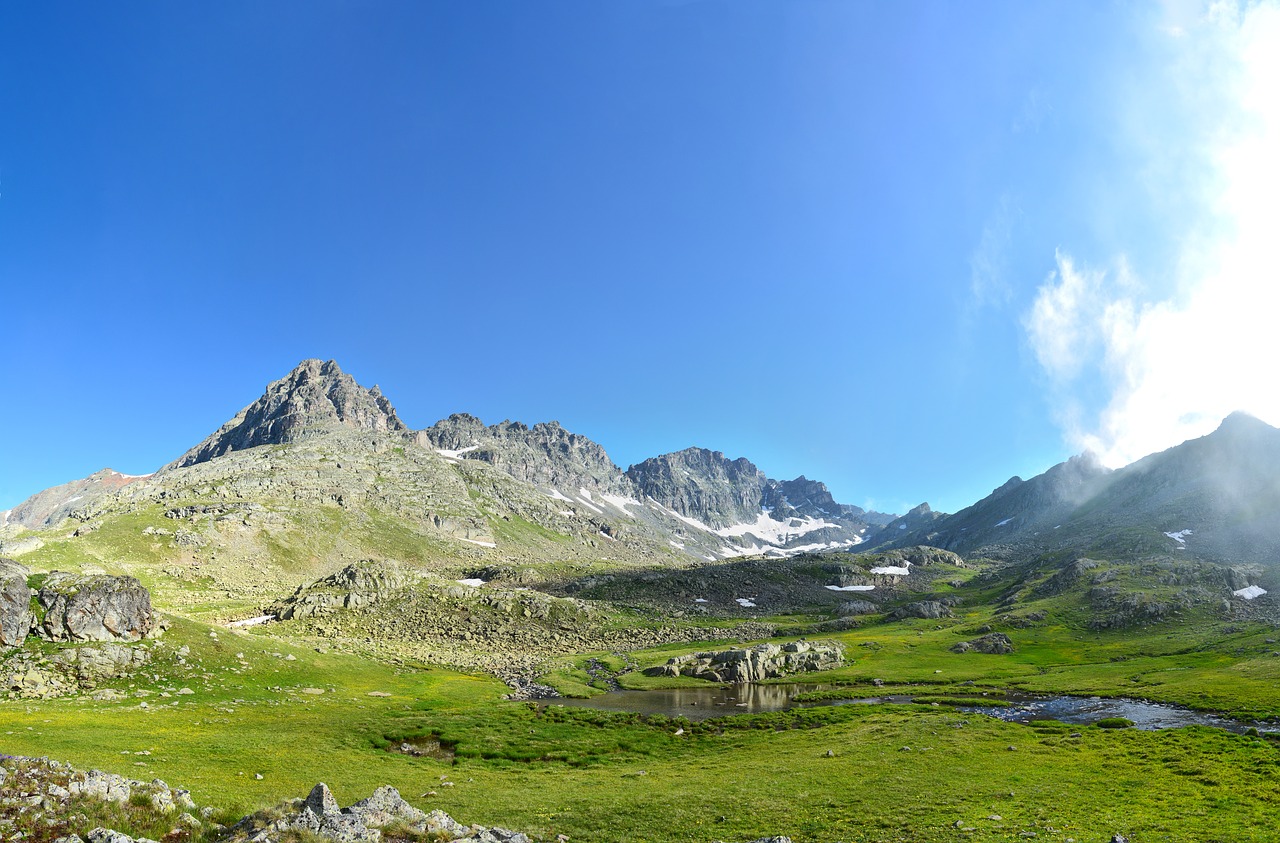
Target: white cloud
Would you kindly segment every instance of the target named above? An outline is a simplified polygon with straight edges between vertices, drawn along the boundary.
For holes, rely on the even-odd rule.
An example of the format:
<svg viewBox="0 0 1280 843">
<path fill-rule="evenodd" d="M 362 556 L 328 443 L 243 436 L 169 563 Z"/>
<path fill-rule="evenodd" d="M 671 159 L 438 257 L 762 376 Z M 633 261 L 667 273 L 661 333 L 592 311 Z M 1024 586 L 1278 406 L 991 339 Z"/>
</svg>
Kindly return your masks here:
<svg viewBox="0 0 1280 843">
<path fill-rule="evenodd" d="M 1151 296 L 1134 278 L 1123 258 L 1113 259 L 1107 269 L 1082 268 L 1066 253 L 1057 254 L 1057 269 L 1040 289 L 1024 323 L 1033 352 L 1050 379 L 1059 420 L 1073 446 L 1095 450 L 1108 464 L 1118 465 L 1211 431 L 1224 416 L 1238 408 L 1280 425 L 1280 391 L 1274 387 L 1280 354 L 1280 268 L 1275 241 L 1280 230 L 1280 45 L 1280 2 L 1239 4 L 1215 1 L 1192 17 L 1179 5 L 1177 19 L 1162 23 L 1164 36 L 1177 41 L 1180 60 L 1172 71 L 1203 106 L 1206 128 L 1196 152 L 1209 177 L 1189 173 L 1184 185 L 1170 185 L 1171 192 L 1192 185 L 1211 214 L 1193 235 L 1177 243 L 1178 275 L 1163 298 Z M 1086 410 L 1088 393 L 1100 386 L 1106 391 L 1102 409 Z"/>
</svg>

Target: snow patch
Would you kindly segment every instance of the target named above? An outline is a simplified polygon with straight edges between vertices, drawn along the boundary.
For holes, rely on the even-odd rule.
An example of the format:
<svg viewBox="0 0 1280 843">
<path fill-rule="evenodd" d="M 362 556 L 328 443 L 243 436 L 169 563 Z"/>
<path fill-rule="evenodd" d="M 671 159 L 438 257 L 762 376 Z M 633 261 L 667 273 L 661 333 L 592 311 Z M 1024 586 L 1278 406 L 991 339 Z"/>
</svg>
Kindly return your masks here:
<svg viewBox="0 0 1280 843">
<path fill-rule="evenodd" d="M 437 453 L 446 459 L 451 460 L 458 460 L 462 455 L 480 449 L 478 443 L 470 446 L 456 450 L 440 449 L 436 449 Z"/>
<path fill-rule="evenodd" d="M 459 540 L 476 545 L 489 548 L 495 548 L 497 547 L 496 543 L 470 539 L 466 538 L 459 538 Z"/>
<path fill-rule="evenodd" d="M 154 472 L 152 473 L 140 475 L 135 475 L 127 474 L 113 470 L 110 470 L 110 474 L 127 479 L 144 479 L 153 476 Z"/>
<path fill-rule="evenodd" d="M 465 578 L 456 580 L 460 584 L 466 585 L 472 587 L 478 587 L 483 585 L 487 582 L 479 578 Z"/>
<path fill-rule="evenodd" d="M 1012 517 L 1003 520 L 994 525 L 997 527 L 1001 527 L 1010 523 L 1015 519 Z"/>
<path fill-rule="evenodd" d="M 562 510 L 557 513 L 563 517 L 571 517 L 577 514 L 570 510 Z"/>
<path fill-rule="evenodd" d="M 899 530 L 906 530 L 908 526 L 904 523 L 905 524 L 900 524 L 898 527 Z"/>
<path fill-rule="evenodd" d="M 668 544 L 677 549 L 684 549 L 685 545 L 681 543 L 677 542 L 673 540 L 668 540 Z"/>
<path fill-rule="evenodd" d="M 741 607 L 746 608 L 754 608 L 758 605 L 750 599 L 746 598 L 736 598 L 735 600 Z"/>
<path fill-rule="evenodd" d="M 229 629 L 257 626 L 277 619 L 277 615 L 263 615 L 247 619 L 235 621 L 225 624 Z"/>
<path fill-rule="evenodd" d="M 628 505 L 643 506 L 639 501 L 624 496 L 616 495 L 602 494 L 601 497 L 612 506 L 620 510 L 626 515 L 631 516 L 631 514 L 626 508 Z"/>
<path fill-rule="evenodd" d="M 712 531 L 723 537 L 739 537 L 749 535 L 774 545 L 781 545 L 792 539 L 820 529 L 831 528 L 842 529 L 841 525 L 821 518 L 791 518 L 784 521 L 777 521 L 770 517 L 768 511 L 761 511 L 754 523 L 743 523 Z M 799 525 L 791 526 L 790 521 L 799 521 Z"/>
<path fill-rule="evenodd" d="M 1185 537 L 1193 534 L 1193 531 L 1189 529 L 1185 529 L 1177 532 L 1166 532 L 1163 534 L 1174 540 L 1180 545 L 1185 546 Z"/>
<path fill-rule="evenodd" d="M 553 499 L 569 503 L 575 503 L 572 499 L 555 489 L 551 489 L 548 495 Z"/>
<path fill-rule="evenodd" d="M 705 603 L 709 602 L 707 599 L 699 597 L 700 598 L 695 598 L 694 602 L 697 603 Z"/>
<path fill-rule="evenodd" d="M 875 585 L 858 585 L 840 586 L 826 585 L 825 589 L 840 592 L 865 592 L 875 590 Z"/>
<path fill-rule="evenodd" d="M 899 567 L 897 566 L 888 566 L 874 567 L 869 570 L 871 574 L 879 575 L 906 576 L 910 574 L 909 561 L 906 566 Z"/>
<path fill-rule="evenodd" d="M 81 495 L 77 495 L 67 499 L 66 503 L 71 503 L 82 499 L 84 497 Z"/>
<path fill-rule="evenodd" d="M 1252 585 L 1245 588 L 1233 591 L 1233 595 L 1240 597 L 1246 600 L 1252 600 L 1269 592 L 1256 585 Z"/>
</svg>

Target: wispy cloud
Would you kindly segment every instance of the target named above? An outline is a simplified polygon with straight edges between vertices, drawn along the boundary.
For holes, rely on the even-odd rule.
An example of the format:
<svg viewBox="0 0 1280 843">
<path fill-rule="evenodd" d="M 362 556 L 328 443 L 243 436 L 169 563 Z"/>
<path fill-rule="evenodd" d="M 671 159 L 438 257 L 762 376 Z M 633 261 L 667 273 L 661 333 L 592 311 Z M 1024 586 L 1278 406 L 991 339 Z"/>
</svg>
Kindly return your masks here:
<svg viewBox="0 0 1280 843">
<path fill-rule="evenodd" d="M 1008 276 L 1009 257 L 1012 246 L 1014 222 L 1016 215 L 1014 201 L 1007 193 L 1001 197 L 995 210 L 986 222 L 978 245 L 970 257 L 972 302 L 978 306 L 1007 304 L 1012 297 L 1013 287 Z"/>
<path fill-rule="evenodd" d="M 1280 1 L 1242 4 L 1218 1 L 1189 16 L 1183 4 L 1159 27 L 1166 37 L 1179 41 L 1178 84 L 1204 106 L 1207 128 L 1195 153 L 1209 177 L 1193 174 L 1170 191 L 1194 189 L 1211 214 L 1197 232 L 1178 244 L 1176 284 L 1160 286 L 1175 291 L 1162 297 L 1151 296 L 1129 270 L 1123 258 L 1111 259 L 1105 267 L 1083 267 L 1062 251 L 1024 320 L 1030 346 L 1049 379 L 1059 420 L 1073 446 L 1094 450 L 1109 464 L 1118 465 L 1209 431 L 1231 410 L 1245 410 L 1280 425 L 1280 390 L 1275 387 L 1280 359 L 1280 267 L 1275 240 L 1280 229 L 1280 15 Z M 1087 394 L 1100 385 L 1106 392 L 1100 409 L 1088 410 Z"/>
</svg>

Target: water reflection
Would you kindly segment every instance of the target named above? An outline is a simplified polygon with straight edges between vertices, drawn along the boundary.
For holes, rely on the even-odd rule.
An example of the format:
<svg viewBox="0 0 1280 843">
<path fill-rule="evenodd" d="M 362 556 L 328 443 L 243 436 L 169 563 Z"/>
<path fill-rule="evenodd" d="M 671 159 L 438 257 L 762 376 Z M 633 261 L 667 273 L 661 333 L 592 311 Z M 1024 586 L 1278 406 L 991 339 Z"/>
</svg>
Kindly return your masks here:
<svg viewBox="0 0 1280 843">
<path fill-rule="evenodd" d="M 798 693 L 831 689 L 831 685 L 802 683 L 790 685 L 742 685 L 638 691 L 630 690 L 612 692 L 589 699 L 556 699 L 553 704 L 700 720 L 742 713 L 756 713 L 828 705 L 907 703 L 912 701 L 912 695 L 886 695 L 861 699 L 798 703 L 792 699 Z M 1211 726 L 1239 733 L 1255 727 L 1260 731 L 1278 731 L 1276 724 L 1240 721 L 1169 705 L 1140 700 L 1061 696 L 1046 697 L 1013 694 L 1000 698 L 1009 705 L 985 707 L 957 707 L 956 711 L 987 715 L 1008 721 L 1026 723 L 1037 720 L 1056 720 L 1070 724 L 1089 725 L 1105 718 L 1123 717 L 1134 722 L 1135 728 L 1147 730 L 1174 728 L 1191 725 Z M 936 689 L 921 689 L 921 693 L 936 693 Z"/>
</svg>

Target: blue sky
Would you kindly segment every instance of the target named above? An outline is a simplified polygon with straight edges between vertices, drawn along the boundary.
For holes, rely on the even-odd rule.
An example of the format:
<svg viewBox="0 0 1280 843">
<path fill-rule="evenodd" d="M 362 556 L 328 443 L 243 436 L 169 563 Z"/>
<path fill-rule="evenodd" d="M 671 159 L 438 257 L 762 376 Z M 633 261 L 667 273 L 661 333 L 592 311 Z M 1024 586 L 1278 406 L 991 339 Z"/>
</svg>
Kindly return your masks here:
<svg viewBox="0 0 1280 843">
<path fill-rule="evenodd" d="M 1263 153 L 1278 136 L 1268 55 L 1278 33 L 1276 4 L 727 2 L 0 3 L 0 323 L 6 401 L 0 416 L 0 508 L 104 466 L 144 474 L 183 453 L 306 357 L 334 358 L 364 385 L 380 384 L 413 428 L 465 411 L 488 422 L 555 420 L 602 443 L 620 466 L 694 444 L 749 458 L 775 478 L 821 478 L 842 501 L 898 512 L 921 501 L 954 512 L 1016 474 L 1028 477 L 1089 446 L 1119 463 L 1203 432 L 1233 408 L 1280 416 L 1256 396 L 1273 343 L 1263 321 L 1240 330 L 1239 313 L 1270 314 L 1276 274 L 1260 263 L 1277 173 Z"/>
</svg>

